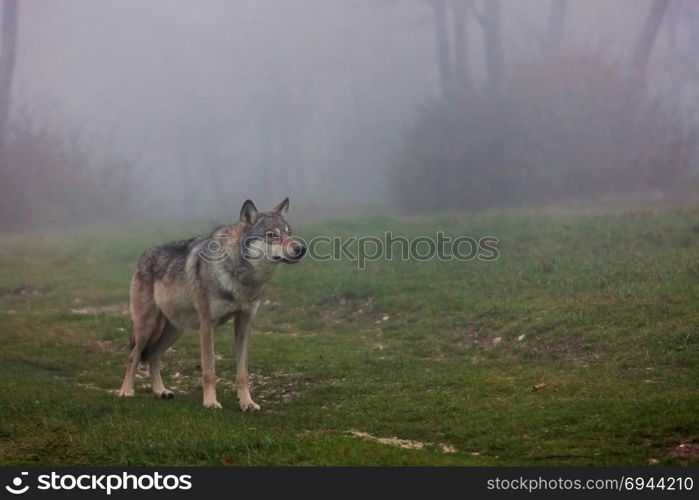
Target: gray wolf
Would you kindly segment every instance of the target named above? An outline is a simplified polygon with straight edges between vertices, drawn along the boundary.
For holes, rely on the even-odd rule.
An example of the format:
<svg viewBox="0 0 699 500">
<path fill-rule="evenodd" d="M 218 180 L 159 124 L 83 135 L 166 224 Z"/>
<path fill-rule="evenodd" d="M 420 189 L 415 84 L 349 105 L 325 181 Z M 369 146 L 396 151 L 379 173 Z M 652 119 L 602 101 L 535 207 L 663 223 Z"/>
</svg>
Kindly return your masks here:
<svg viewBox="0 0 699 500">
<path fill-rule="evenodd" d="M 124 380 L 118 395 L 125 397 L 134 396 L 134 377 L 140 361 L 148 363 L 152 380 L 152 390 L 158 398 L 170 399 L 175 395 L 164 386 L 160 372 L 161 355 L 188 329 L 198 329 L 200 338 L 203 397 L 203 406 L 210 408 L 222 408 L 216 397 L 214 330 L 232 318 L 234 322 L 237 396 L 241 410 L 260 410 L 250 395 L 247 366 L 251 322 L 259 306 L 264 287 L 281 263 L 294 264 L 304 257 L 307 249 L 291 237 L 292 232 L 286 220 L 290 201 L 286 198 L 269 212 L 259 212 L 251 200 L 246 200 L 241 209 L 239 220 L 230 225 L 217 227 L 209 236 L 167 243 L 147 250 L 142 255 L 131 283 L 130 307 L 133 323 L 130 340 L 131 347 Z"/>
</svg>

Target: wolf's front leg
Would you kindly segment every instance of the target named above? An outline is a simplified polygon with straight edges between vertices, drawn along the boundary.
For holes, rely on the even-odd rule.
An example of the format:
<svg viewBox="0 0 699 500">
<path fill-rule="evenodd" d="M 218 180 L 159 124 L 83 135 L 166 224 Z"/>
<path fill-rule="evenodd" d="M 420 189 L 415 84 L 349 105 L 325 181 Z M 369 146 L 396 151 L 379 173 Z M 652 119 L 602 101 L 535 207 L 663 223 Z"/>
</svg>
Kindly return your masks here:
<svg viewBox="0 0 699 500">
<path fill-rule="evenodd" d="M 221 404 L 217 401 L 216 390 L 216 383 L 213 326 L 207 318 L 200 318 L 200 339 L 203 395 L 203 405 L 208 408 L 213 408 L 218 409 L 222 408 Z"/>
<path fill-rule="evenodd" d="M 250 333 L 250 328 L 252 317 L 254 313 L 250 311 L 241 311 L 236 314 L 234 326 L 235 334 L 236 376 L 236 382 L 237 394 L 240 406 L 243 411 L 254 410 L 260 410 L 260 406 L 252 400 L 249 388 L 249 383 L 247 367 Z"/>
</svg>

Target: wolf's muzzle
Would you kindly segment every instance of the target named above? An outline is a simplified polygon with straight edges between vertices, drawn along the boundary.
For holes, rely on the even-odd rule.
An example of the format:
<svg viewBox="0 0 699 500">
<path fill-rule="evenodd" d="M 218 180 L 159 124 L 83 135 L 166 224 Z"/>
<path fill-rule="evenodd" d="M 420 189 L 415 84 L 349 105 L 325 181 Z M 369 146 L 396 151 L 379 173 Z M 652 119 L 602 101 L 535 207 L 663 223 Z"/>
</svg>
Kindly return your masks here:
<svg viewBox="0 0 699 500">
<path fill-rule="evenodd" d="M 282 260 L 284 263 L 291 264 L 297 263 L 299 261 L 303 258 L 307 251 L 306 247 L 297 243 L 288 246 L 286 251 L 284 253 L 284 257 Z"/>
</svg>

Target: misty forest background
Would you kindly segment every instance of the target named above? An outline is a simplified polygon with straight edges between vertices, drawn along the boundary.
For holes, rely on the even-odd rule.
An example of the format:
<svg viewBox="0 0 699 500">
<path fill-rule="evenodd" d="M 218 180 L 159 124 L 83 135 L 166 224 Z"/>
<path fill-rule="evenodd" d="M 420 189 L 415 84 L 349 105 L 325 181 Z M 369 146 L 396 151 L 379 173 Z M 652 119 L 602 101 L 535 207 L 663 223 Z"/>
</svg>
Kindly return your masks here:
<svg viewBox="0 0 699 500">
<path fill-rule="evenodd" d="M 0 230 L 13 231 L 56 224 L 165 217 L 225 219 L 236 214 L 243 199 L 253 197 L 264 207 L 289 194 L 297 211 L 337 211 L 361 207 L 417 212 L 541 206 L 573 206 L 657 200 L 671 203 L 691 197 L 696 188 L 699 63 L 699 2 L 686 0 L 356 0 L 122 1 L 118 2 L 3 0 L 0 48 Z"/>
</svg>

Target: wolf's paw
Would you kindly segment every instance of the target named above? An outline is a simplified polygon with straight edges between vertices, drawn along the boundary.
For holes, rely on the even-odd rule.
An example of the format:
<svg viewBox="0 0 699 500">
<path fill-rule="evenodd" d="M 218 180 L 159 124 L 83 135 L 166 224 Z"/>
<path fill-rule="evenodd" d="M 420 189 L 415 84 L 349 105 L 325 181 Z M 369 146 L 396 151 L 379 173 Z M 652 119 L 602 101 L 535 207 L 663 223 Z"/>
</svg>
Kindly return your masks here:
<svg viewBox="0 0 699 500">
<path fill-rule="evenodd" d="M 134 395 L 135 394 L 133 389 L 125 389 L 123 388 L 119 390 L 118 395 L 120 397 L 133 397 Z"/>
<path fill-rule="evenodd" d="M 164 399 L 172 399 L 176 396 L 175 395 L 172 391 L 165 389 L 165 390 L 158 392 L 154 393 L 157 398 Z"/>
<path fill-rule="evenodd" d="M 204 406 L 207 408 L 216 409 L 222 409 L 222 405 L 217 401 L 212 401 L 208 402 L 204 402 Z"/>
<path fill-rule="evenodd" d="M 240 402 L 240 407 L 242 411 L 258 411 L 260 410 L 260 406 L 253 401 L 251 399 L 250 401 L 244 402 Z"/>
</svg>

